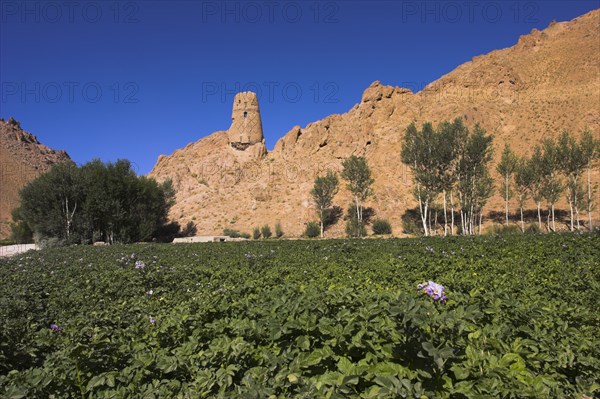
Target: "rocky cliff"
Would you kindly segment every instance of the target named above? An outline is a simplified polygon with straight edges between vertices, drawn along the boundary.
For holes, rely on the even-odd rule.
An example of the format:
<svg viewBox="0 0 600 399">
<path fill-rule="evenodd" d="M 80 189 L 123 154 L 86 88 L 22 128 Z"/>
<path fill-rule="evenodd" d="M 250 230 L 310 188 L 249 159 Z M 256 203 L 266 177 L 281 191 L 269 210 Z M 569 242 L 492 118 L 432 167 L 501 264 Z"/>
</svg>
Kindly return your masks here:
<svg viewBox="0 0 600 399">
<path fill-rule="evenodd" d="M 19 204 L 19 190 L 28 182 L 40 174 L 46 171 L 54 164 L 60 162 L 70 161 L 70 158 L 66 152 L 54 150 L 40 143 L 35 136 L 21 129 L 19 123 L 12 119 L 6 121 L 0 119 L 0 239 L 8 238 L 10 231 L 11 211 Z"/>
<path fill-rule="evenodd" d="M 545 136 L 557 136 L 565 129 L 576 134 L 587 128 L 600 138 L 600 11 L 596 10 L 568 22 L 553 23 L 542 31 L 535 30 L 519 38 L 515 46 L 476 57 L 416 93 L 407 88 L 387 86 L 376 81 L 365 90 L 359 103 L 343 115 L 333 115 L 303 127 L 295 126 L 278 141 L 272 152 L 267 152 L 262 137 L 262 128 L 256 95 L 240 93 L 234 101 L 232 126 L 228 131 L 217 132 L 167 156 L 161 156 L 149 175 L 160 180 L 172 178 L 179 192 L 170 216 L 184 224 L 191 220 L 197 225 L 199 234 L 218 234 L 226 227 L 248 231 L 255 226 L 280 222 L 288 235 L 301 235 L 306 222 L 317 219 L 309 195 L 315 175 L 327 169 L 341 170 L 341 160 L 353 154 L 366 156 L 375 177 L 374 195 L 367 204 L 375 209 L 377 216 L 389 219 L 396 233 L 401 233 L 401 215 L 414 205 L 410 175 L 400 161 L 400 147 L 405 128 L 411 122 L 431 121 L 435 123 L 461 116 L 468 126 L 478 122 L 495 137 L 496 158 L 506 142 L 519 154 L 526 153 Z M 345 209 L 351 201 L 346 189 L 341 189 L 334 202 Z M 502 210 L 502 197 L 493 197 L 487 210 Z M 338 236 L 343 234 L 343 223 L 339 222 L 326 235 Z M 593 177 L 597 182 L 600 175 L 596 172 Z"/>
</svg>

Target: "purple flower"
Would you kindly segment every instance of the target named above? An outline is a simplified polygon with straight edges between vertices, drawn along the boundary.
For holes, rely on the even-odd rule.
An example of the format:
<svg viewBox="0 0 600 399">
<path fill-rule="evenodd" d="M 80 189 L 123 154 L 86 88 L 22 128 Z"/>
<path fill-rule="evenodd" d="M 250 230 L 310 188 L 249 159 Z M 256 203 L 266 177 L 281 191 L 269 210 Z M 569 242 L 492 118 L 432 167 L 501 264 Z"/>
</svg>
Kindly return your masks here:
<svg viewBox="0 0 600 399">
<path fill-rule="evenodd" d="M 154 325 L 155 323 L 156 325 L 156 319 L 151 316 L 150 315 L 149 322 Z"/>
<path fill-rule="evenodd" d="M 135 262 L 135 269 L 143 269 L 145 268 L 145 264 L 141 261 L 139 260 Z"/>
<path fill-rule="evenodd" d="M 63 329 L 63 328 L 55 324 L 51 324 L 50 328 L 52 331 L 52 333 L 58 333 L 64 330 Z"/>
<path fill-rule="evenodd" d="M 447 299 L 445 293 L 445 287 L 440 284 L 436 283 L 432 281 L 427 281 L 429 282 L 421 283 L 416 287 L 421 290 L 430 297 L 435 300 L 439 300 L 444 303 Z"/>
</svg>

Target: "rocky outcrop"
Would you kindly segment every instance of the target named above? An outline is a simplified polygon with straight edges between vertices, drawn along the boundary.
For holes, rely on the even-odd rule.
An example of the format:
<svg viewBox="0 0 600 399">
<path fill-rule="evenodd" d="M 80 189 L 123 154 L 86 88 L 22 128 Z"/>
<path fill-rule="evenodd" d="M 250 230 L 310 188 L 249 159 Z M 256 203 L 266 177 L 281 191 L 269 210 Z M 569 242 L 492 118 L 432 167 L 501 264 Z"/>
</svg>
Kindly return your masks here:
<svg viewBox="0 0 600 399">
<path fill-rule="evenodd" d="M 0 239 L 8 238 L 10 231 L 11 212 L 19 204 L 19 190 L 28 182 L 50 168 L 53 164 L 70 161 L 70 158 L 66 152 L 54 150 L 40 143 L 35 136 L 21 129 L 20 124 L 11 118 L 7 121 L 0 119 Z"/>
<path fill-rule="evenodd" d="M 389 219 L 398 235 L 402 230 L 401 215 L 414 205 L 411 176 L 400 160 L 400 147 L 405 128 L 409 123 L 436 122 L 462 117 L 470 127 L 477 122 L 495 136 L 496 157 L 507 142 L 520 154 L 527 153 L 546 136 L 557 136 L 565 129 L 576 134 L 587 128 L 600 138 L 600 29 L 600 11 L 596 10 L 569 22 L 554 23 L 542 31 L 535 30 L 519 39 L 515 46 L 476 57 L 419 91 L 384 85 L 376 81 L 365 90 L 360 101 L 344 114 L 330 116 L 302 127 L 296 125 L 277 142 L 272 152 L 265 152 L 260 124 L 251 124 L 250 129 L 240 126 L 244 113 L 254 108 L 252 96 L 240 94 L 241 98 L 250 99 L 237 112 L 234 107 L 232 128 L 206 137 L 167 157 L 161 157 L 150 175 L 159 179 L 173 178 L 179 191 L 171 216 L 183 225 L 192 219 L 201 235 L 221 234 L 224 227 L 249 231 L 255 226 L 280 222 L 288 235 L 300 235 L 308 221 L 317 219 L 309 194 L 316 175 L 328 169 L 341 170 L 341 160 L 353 154 L 366 156 L 375 178 L 374 194 L 366 205 L 374 208 L 378 216 Z M 333 202 L 346 209 L 351 199 L 345 189 L 341 189 Z M 502 197 L 496 196 L 489 202 L 488 210 L 503 210 Z M 343 235 L 343 221 L 327 232 L 330 237 Z M 597 182 L 600 178 L 596 171 L 593 177 Z"/>
</svg>

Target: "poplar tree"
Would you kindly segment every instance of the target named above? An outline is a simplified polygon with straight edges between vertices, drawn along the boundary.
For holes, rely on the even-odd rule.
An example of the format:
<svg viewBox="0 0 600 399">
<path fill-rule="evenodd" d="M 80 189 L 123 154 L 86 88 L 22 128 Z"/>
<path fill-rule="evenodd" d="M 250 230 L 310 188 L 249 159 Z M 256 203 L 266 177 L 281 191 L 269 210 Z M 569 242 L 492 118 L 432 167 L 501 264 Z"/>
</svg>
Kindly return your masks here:
<svg viewBox="0 0 600 399">
<path fill-rule="evenodd" d="M 326 210 L 332 206 L 333 198 L 338 191 L 339 180 L 336 173 L 332 171 L 328 171 L 326 175 L 316 177 L 313 188 L 311 191 L 311 195 L 318 211 L 320 223 L 320 235 L 322 239 L 324 235 L 325 215 Z"/>
<path fill-rule="evenodd" d="M 561 170 L 561 155 L 559 148 L 554 139 L 545 138 L 542 143 L 543 150 L 541 168 L 542 166 L 542 194 L 548 205 L 548 211 L 547 222 L 548 230 L 556 231 L 555 218 L 555 205 L 558 201 L 564 189 L 559 173 Z"/>
<path fill-rule="evenodd" d="M 353 196 L 355 204 L 357 216 L 356 220 L 358 225 L 358 235 L 360 238 L 363 224 L 363 203 L 372 193 L 371 185 L 375 182 L 371 175 L 371 171 L 365 158 L 353 155 L 342 162 L 343 170 L 341 175 L 347 182 L 347 187 Z"/>
<path fill-rule="evenodd" d="M 579 229 L 579 204 L 583 197 L 583 193 L 580 184 L 580 177 L 583 173 L 587 165 L 587 161 L 584 156 L 583 150 L 575 138 L 564 130 L 558 141 L 558 157 L 559 167 L 567 179 L 566 188 L 566 194 L 570 209 L 570 230 L 573 231 L 575 227 L 575 217 L 577 220 L 577 229 Z"/>
<path fill-rule="evenodd" d="M 593 205 L 593 196 L 595 189 L 591 183 L 591 172 L 594 165 L 600 158 L 600 140 L 595 140 L 590 130 L 585 130 L 582 135 L 580 141 L 580 147 L 582 151 L 582 156 L 585 162 L 586 166 L 585 168 L 587 172 L 587 188 L 586 205 L 588 217 L 589 231 L 593 231 L 592 213 Z"/>
<path fill-rule="evenodd" d="M 525 158 L 516 158 L 516 165 L 514 179 L 515 186 L 520 213 L 520 217 L 521 229 L 523 233 L 525 232 L 523 210 L 526 202 L 529 197 L 533 174 L 529 166 L 528 160 Z"/>
<path fill-rule="evenodd" d="M 538 219 L 538 225 L 540 230 L 542 229 L 541 214 L 541 203 L 544 198 L 543 190 L 544 186 L 543 178 L 544 172 L 544 161 L 542 151 L 540 146 L 536 145 L 532 154 L 527 163 L 527 168 L 530 175 L 529 188 L 532 198 L 536 204 Z"/>
<path fill-rule="evenodd" d="M 504 195 L 505 205 L 505 223 L 507 227 L 509 223 L 509 200 L 513 197 L 513 192 L 511 186 L 511 181 L 517 166 L 517 160 L 509 145 L 506 143 L 500 161 L 496 168 L 497 172 L 502 176 L 502 180 L 501 189 Z"/>
</svg>

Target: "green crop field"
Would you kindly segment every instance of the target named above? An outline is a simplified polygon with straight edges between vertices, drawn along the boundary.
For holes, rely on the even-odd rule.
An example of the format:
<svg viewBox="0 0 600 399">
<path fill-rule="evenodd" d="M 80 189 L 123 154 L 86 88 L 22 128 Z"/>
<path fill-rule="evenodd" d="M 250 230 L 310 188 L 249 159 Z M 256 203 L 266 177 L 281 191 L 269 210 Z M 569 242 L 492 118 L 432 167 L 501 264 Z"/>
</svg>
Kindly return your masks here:
<svg viewBox="0 0 600 399">
<path fill-rule="evenodd" d="M 96 247 L 85 246 L 39 251 L 0 261 L 0 398 L 472 398 L 575 398 L 600 396 L 600 235 L 561 235 L 427 239 L 287 241 Z M 430 280 L 445 286 L 446 302 L 431 298 L 416 286 Z"/>
</svg>

